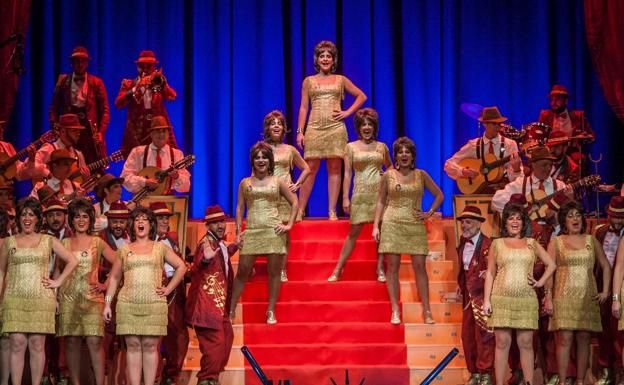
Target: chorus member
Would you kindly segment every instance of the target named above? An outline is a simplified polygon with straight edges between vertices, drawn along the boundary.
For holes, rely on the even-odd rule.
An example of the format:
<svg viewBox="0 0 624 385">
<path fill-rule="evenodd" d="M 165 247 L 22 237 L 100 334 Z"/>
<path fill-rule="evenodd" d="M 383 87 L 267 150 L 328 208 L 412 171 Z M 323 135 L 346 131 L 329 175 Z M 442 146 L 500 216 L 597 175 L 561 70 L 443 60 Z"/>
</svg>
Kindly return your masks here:
<svg viewBox="0 0 624 385">
<path fill-rule="evenodd" d="M 361 107 L 368 97 L 345 76 L 335 74 L 338 64 L 338 51 L 334 43 L 330 41 L 321 41 L 314 47 L 314 67 L 317 73 L 304 79 L 302 86 L 302 93 L 298 119 L 297 138 L 297 145 L 304 150 L 304 156 L 311 170 L 311 174 L 302 185 L 300 196 L 299 218 L 303 216 L 322 159 L 326 159 L 328 175 L 328 194 L 329 206 L 328 211 L 330 220 L 337 220 L 336 206 L 340 189 L 342 160 L 348 139 L 346 127 L 343 121 Z M 344 97 L 345 91 L 356 98 L 353 104 L 346 110 L 342 110 L 341 102 Z M 310 103 L 312 108 L 308 117 Z"/>
<path fill-rule="evenodd" d="M 69 57 L 72 73 L 60 74 L 57 81 L 52 97 L 52 101 L 49 110 L 49 120 L 52 127 L 58 122 L 60 116 L 69 113 L 78 115 L 81 124 L 89 129 L 80 131 L 80 137 L 76 147 L 84 154 L 88 163 L 99 160 L 97 153 L 102 157 L 106 156 L 106 142 L 104 137 L 108 127 L 110 118 L 108 98 L 105 86 L 102 79 L 87 72 L 91 58 L 85 47 L 76 46 Z"/>
<path fill-rule="evenodd" d="M 482 136 L 470 140 L 458 151 L 450 158 L 445 161 L 444 170 L 451 179 L 456 180 L 460 178 L 473 178 L 479 174 L 479 170 L 474 170 L 458 165 L 462 160 L 469 159 L 484 159 L 485 154 L 492 154 L 499 159 L 507 156 L 511 156 L 510 161 L 504 165 L 505 173 L 505 177 L 503 183 L 513 181 L 522 175 L 521 166 L 521 160 L 518 154 L 518 147 L 515 141 L 506 138 L 499 134 L 502 124 L 508 120 L 507 118 L 502 116 L 498 108 L 495 106 L 483 108 L 479 120 L 484 126 L 485 130 Z M 483 193 L 492 193 L 496 190 L 496 186 L 490 185 L 485 188 Z"/>
<path fill-rule="evenodd" d="M 548 252 L 556 260 L 557 268 L 554 278 L 554 289 L 546 292 L 547 301 L 552 302 L 554 310 L 549 329 L 557 334 L 557 357 L 560 380 L 566 378 L 571 346 L 576 339 L 577 383 L 583 383 L 589 362 L 589 345 L 592 332 L 602 332 L 599 305 L 606 301 L 610 291 L 611 269 L 603 250 L 593 236 L 585 233 L 586 225 L 582 206 L 577 201 L 570 201 L 562 206 L 558 213 L 558 219 L 561 226 L 561 233 L 549 243 Z M 598 293 L 596 282 L 593 271 L 597 261 L 602 271 L 602 291 Z"/>
<path fill-rule="evenodd" d="M 171 248 L 160 242 L 154 241 L 156 234 L 156 220 L 154 215 L 148 208 L 138 207 L 132 211 L 129 221 L 130 235 L 132 242 L 121 247 L 117 253 L 122 268 L 115 274 L 111 274 L 105 298 L 104 319 L 108 322 L 112 317 L 111 303 L 118 285 L 123 276 L 123 285 L 118 295 L 116 309 L 116 334 L 124 337 L 127 350 L 127 369 L 130 385 L 141 385 L 143 379 L 144 385 L 154 385 L 158 366 L 159 356 L 158 350 L 160 337 L 167 335 L 167 305 L 166 298 L 183 280 L 187 267 Z M 163 268 L 165 261 L 177 270 L 167 286 L 162 286 Z"/>
<path fill-rule="evenodd" d="M 10 345 L 8 335 L 1 333 L 2 327 L 2 306 L 3 290 L 0 290 L 0 385 L 8 385 L 9 381 L 9 373 Z M 0 250 L 5 239 L 10 235 L 7 230 L 9 220 L 7 211 L 2 207 L 0 205 Z"/>
<path fill-rule="evenodd" d="M 602 326 L 602 333 L 598 335 L 599 341 L 598 347 L 599 351 L 597 363 L 600 369 L 597 385 L 607 385 L 613 382 L 614 378 L 624 380 L 624 372 L 622 369 L 622 351 L 623 341 L 622 336 L 618 331 L 618 319 L 613 316 L 611 311 L 612 307 L 612 298 L 608 298 L 600 307 Z M 607 215 L 607 223 L 598 227 L 595 233 L 596 239 L 601 246 L 612 269 L 614 268 L 616 255 L 620 241 L 624 235 L 624 197 L 618 196 L 613 196 L 610 201 L 605 210 Z M 598 286 L 601 286 L 601 269 L 596 269 L 596 277 Z"/>
<path fill-rule="evenodd" d="M 189 288 L 185 312 L 186 323 L 194 329 L 197 337 L 201 354 L 200 369 L 197 374 L 198 385 L 218 385 L 219 374 L 223 372 L 228 361 L 234 338 L 231 321 L 229 317 L 231 305 L 234 273 L 230 258 L 238 251 L 240 244 L 236 243 L 228 245 L 224 241 L 227 217 L 219 205 L 206 207 L 205 216 L 205 221 L 207 232 L 197 245 L 191 270 L 191 284 Z"/>
<path fill-rule="evenodd" d="M 269 293 L 266 324 L 276 324 L 275 306 L 281 285 L 280 274 L 283 259 L 286 252 L 286 234 L 291 230 L 297 213 L 298 203 L 297 197 L 290 189 L 288 184 L 279 178 L 274 176 L 274 161 L 272 149 L 269 145 L 263 142 L 258 142 L 251 148 L 250 159 L 252 175 L 242 180 L 239 185 L 236 213 L 236 228 L 237 244 L 244 240 L 240 255 L 239 264 L 234 283 L 230 316 L 233 318 L 237 303 L 243 291 L 245 284 L 251 276 L 254 263 L 258 256 L 266 256 L 267 261 Z M 285 225 L 280 218 L 278 206 L 281 197 L 285 198 L 291 206 L 290 216 L 288 221 Z M 247 210 L 246 221 L 246 228 L 243 235 L 241 229 L 244 211 Z"/>
<path fill-rule="evenodd" d="M 274 175 L 285 182 L 290 188 L 291 192 L 296 193 L 299 189 L 310 173 L 310 168 L 297 149 L 290 145 L 283 143 L 286 130 L 286 123 L 284 115 L 279 111 L 275 110 L 268 113 L 264 118 L 263 126 L 264 128 L 264 141 L 270 145 L 272 149 L 274 158 Z M 278 209 L 280 218 L 284 224 L 288 223 L 290 216 L 290 205 L 286 199 L 282 197 L 280 200 Z M 282 282 L 288 282 L 286 267 L 287 263 L 287 255 L 290 243 L 290 235 L 287 233 L 287 252 L 284 257 L 280 277 Z M 291 177 L 291 171 L 296 166 L 301 172 L 295 183 Z"/>
<path fill-rule="evenodd" d="M 501 237 L 492 242 L 489 253 L 488 266 L 485 277 L 483 310 L 489 316 L 488 326 L 495 329 L 496 348 L 494 361 L 496 384 L 503 385 L 513 330 L 516 332 L 517 343 L 520 350 L 520 362 L 526 384 L 533 384 L 534 367 L 533 332 L 538 329 L 539 309 L 535 288 L 542 288 L 557 268 L 555 262 L 535 239 L 530 238 L 531 225 L 529 217 L 522 206 L 510 202 L 503 211 Z M 533 266 L 537 258 L 545 264 L 545 272 L 538 281 L 533 276 Z M 552 314 L 552 305 L 547 311 Z"/>
<path fill-rule="evenodd" d="M 377 196 L 383 172 L 383 168 L 388 169 L 392 166 L 389 151 L 385 143 L 377 141 L 379 126 L 379 118 L 377 112 L 369 107 L 357 111 L 354 116 L 354 125 L 358 134 L 358 140 L 347 144 L 344 159 L 345 170 L 343 184 L 343 210 L 350 215 L 350 228 L 340 253 L 339 259 L 328 281 L 333 282 L 338 281 L 342 273 L 345 264 L 354 249 L 356 240 L 361 232 L 363 225 L 374 221 Z M 383 263 L 383 256 L 379 253 L 377 264 L 377 278 L 380 283 L 386 281 Z M 354 173 L 353 192 L 350 200 L 349 198 L 351 180 Z"/>
<path fill-rule="evenodd" d="M 71 197 L 80 196 L 84 195 L 84 191 L 79 184 L 69 179 L 69 177 L 72 173 L 72 167 L 76 160 L 72 155 L 70 151 L 66 149 L 58 149 L 53 151 L 47 164 L 51 174 L 48 180 L 37 182 L 34 186 L 31 192 L 31 196 L 37 198 L 39 190 L 46 186 L 52 189 L 55 193 L 57 199 L 67 200 Z"/>
<path fill-rule="evenodd" d="M 51 171 L 49 168 L 49 164 L 52 154 L 55 150 L 64 149 L 68 151 L 73 159 L 77 162 L 77 166 L 83 176 L 90 175 L 88 170 L 84 155 L 77 147 L 79 139 L 81 135 L 81 131 L 86 127 L 80 123 L 79 118 L 76 114 L 64 114 L 59 117 L 57 125 L 59 138 L 55 142 L 43 144 L 36 153 L 35 158 L 36 167 L 39 169 L 46 169 L 45 176 L 49 178 L 51 175 Z"/>
<path fill-rule="evenodd" d="M 39 232 L 42 225 L 42 212 L 40 203 L 35 198 L 27 197 L 18 202 L 17 213 L 19 233 L 5 239 L 0 252 L 0 287 L 5 287 L 3 302 L 3 318 L 2 333 L 8 333 L 10 341 L 10 370 L 11 380 L 14 385 L 22 385 L 25 352 L 28 347 L 30 358 L 31 382 L 36 385 L 41 381 L 45 359 L 45 334 L 55 334 L 55 320 L 56 302 L 55 289 L 61 286 L 77 266 L 78 262 L 71 252 L 66 249 L 59 240 Z M 49 266 L 53 253 L 66 264 L 61 274 L 55 279 L 49 278 Z"/>
<path fill-rule="evenodd" d="M 43 167 L 37 167 L 35 160 L 36 149 L 34 145 L 32 144 L 27 147 L 28 159 L 24 162 L 18 159 L 15 163 L 16 167 L 16 171 L 15 178 L 20 181 L 30 179 L 36 177 L 43 177 L 47 174 L 47 170 Z M 12 144 L 9 142 L 4 141 L 4 136 L 7 122 L 3 120 L 0 120 L 0 153 L 5 153 L 6 158 L 14 156 L 17 152 Z M 8 181 L 2 181 L 6 183 Z"/>
<path fill-rule="evenodd" d="M 152 119 L 148 134 L 152 140 L 147 144 L 134 147 L 126 159 L 120 178 L 126 179 L 123 185 L 129 192 L 136 193 L 144 187 L 155 189 L 159 184 L 157 180 L 152 178 L 146 179 L 138 173 L 147 166 L 153 166 L 160 169 L 166 169 L 176 162 L 180 161 L 184 156 L 183 152 L 175 148 L 171 147 L 168 143 L 170 132 L 172 128 L 165 117 L 161 116 L 157 116 Z M 168 188 L 181 193 L 187 193 L 190 189 L 190 173 L 187 169 L 174 170 L 169 176 Z"/>
<path fill-rule="evenodd" d="M 66 360 L 69 371 L 70 380 L 73 385 L 80 385 L 81 352 L 82 340 L 86 340 L 96 385 L 104 385 L 105 369 L 105 354 L 103 342 L 104 330 L 104 322 L 102 315 L 104 304 L 104 294 L 107 284 L 99 282 L 99 270 L 100 260 L 104 259 L 113 266 L 113 274 L 120 269 L 115 252 L 100 238 L 93 234 L 95 215 L 92 204 L 86 199 L 75 199 L 68 206 L 69 224 L 74 236 L 63 240 L 63 244 L 75 257 L 78 261 L 78 266 L 71 277 L 67 279 L 59 291 L 59 325 L 57 335 L 64 338 Z"/>
<path fill-rule="evenodd" d="M 183 281 L 167 296 L 168 310 L 167 334 L 162 341 L 162 350 L 165 361 L 165 364 L 159 377 L 162 378 L 161 384 L 166 385 L 175 384 L 182 369 L 185 357 L 187 353 L 189 341 L 189 335 L 187 327 L 184 320 L 184 312 L 186 300 L 186 286 Z M 165 202 L 151 202 L 149 208 L 155 215 L 157 224 L 156 229 L 156 240 L 165 244 L 171 248 L 178 256 L 181 256 L 177 232 L 170 230 L 170 217 L 174 215 Z M 167 285 L 174 275 L 175 269 L 165 261 L 164 268 L 165 275 L 164 284 Z"/>
<path fill-rule="evenodd" d="M 458 278 L 458 286 L 463 302 L 463 310 L 461 340 L 468 370 L 472 374 L 467 385 L 491 385 L 494 360 L 495 340 L 493 331 L 487 327 L 487 319 L 483 311 L 485 273 L 487 269 L 491 239 L 482 233 L 481 227 L 485 220 L 480 209 L 476 206 L 466 205 L 457 219 L 460 223 L 461 234 L 460 243 L 457 249 L 460 266 Z"/>
<path fill-rule="evenodd" d="M 399 272 L 401 261 L 401 254 L 409 254 L 416 279 L 416 284 L 423 306 L 423 318 L 425 323 L 434 324 L 429 301 L 428 277 L 426 270 L 426 257 L 428 253 L 428 244 L 424 222 L 433 215 L 444 199 L 443 193 L 426 171 L 416 168 L 416 150 L 414 142 L 406 137 L 402 137 L 393 142 L 394 169 L 390 169 L 383 175 L 377 196 L 376 208 L 372 233 L 373 238 L 379 243 L 378 252 L 387 257 L 387 286 L 391 304 L 391 324 L 401 324 L 399 302 Z M 426 188 L 435 198 L 429 210 L 422 212 L 422 198 Z"/>
<path fill-rule="evenodd" d="M 155 116 L 162 116 L 167 123 L 168 139 L 168 144 L 177 147 L 172 125 L 168 116 L 165 102 L 174 101 L 177 96 L 176 92 L 168 83 L 161 70 L 155 68 L 159 63 L 153 51 L 145 50 L 139 54 L 139 58 L 134 62 L 137 66 L 138 77 L 134 79 L 123 79 L 117 96 L 114 103 L 118 109 L 127 107 L 126 125 L 124 131 L 121 150 L 125 156 L 135 147 L 149 144 L 151 121 Z"/>
</svg>

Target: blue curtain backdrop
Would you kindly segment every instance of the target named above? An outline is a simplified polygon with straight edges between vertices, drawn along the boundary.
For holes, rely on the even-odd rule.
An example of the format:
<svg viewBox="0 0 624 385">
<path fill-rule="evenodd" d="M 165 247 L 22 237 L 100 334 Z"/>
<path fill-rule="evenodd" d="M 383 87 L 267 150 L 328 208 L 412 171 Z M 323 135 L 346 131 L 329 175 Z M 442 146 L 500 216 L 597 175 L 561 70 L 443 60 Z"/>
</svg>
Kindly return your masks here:
<svg viewBox="0 0 624 385">
<path fill-rule="evenodd" d="M 320 39 L 335 40 L 340 51 L 339 72 L 347 76 L 369 96 L 366 106 L 377 108 L 381 119 L 380 138 L 389 145 L 399 136 L 407 135 L 417 143 L 418 166 L 431 174 L 446 194 L 442 212 L 450 216 L 455 185 L 443 172 L 443 162 L 467 140 L 477 135 L 477 124 L 458 110 L 462 101 L 497 106 L 516 126 L 536 120 L 540 109 L 548 107 L 546 96 L 553 82 L 567 85 L 571 93 L 569 106 L 585 110 L 599 138 L 591 153 L 605 155 L 599 169 L 608 183 L 622 182 L 623 155 L 619 148 L 624 132 L 606 103 L 592 68 L 584 31 L 582 0 L 566 1 L 521 0 L 503 1 L 272 0 L 258 1 L 172 0 L 58 0 L 33 2 L 26 56 L 28 71 L 22 80 L 7 136 L 20 147 L 48 128 L 47 112 L 57 74 L 70 71 L 67 57 L 75 45 L 85 45 L 93 58 L 89 71 L 103 78 L 111 100 L 111 122 L 107 137 L 110 151 L 119 148 L 126 112 L 112 106 L 122 78 L 136 77 L 134 61 L 142 49 L 154 49 L 171 85 L 178 91 L 178 100 L 167 105 L 181 149 L 198 157 L 192 169 L 191 216 L 201 217 L 207 204 L 220 203 L 227 211 L 234 212 L 238 181 L 249 174 L 248 148 L 261 137 L 263 115 L 274 108 L 285 112 L 290 127 L 296 128 L 302 78 L 313 73 L 313 47 Z M 310 201 L 310 215 L 327 215 L 326 176 L 323 166 Z M 349 139 L 356 138 L 349 118 Z M 118 174 L 122 166 L 118 164 L 111 169 Z M 293 143 L 294 132 L 286 140 Z"/>
</svg>

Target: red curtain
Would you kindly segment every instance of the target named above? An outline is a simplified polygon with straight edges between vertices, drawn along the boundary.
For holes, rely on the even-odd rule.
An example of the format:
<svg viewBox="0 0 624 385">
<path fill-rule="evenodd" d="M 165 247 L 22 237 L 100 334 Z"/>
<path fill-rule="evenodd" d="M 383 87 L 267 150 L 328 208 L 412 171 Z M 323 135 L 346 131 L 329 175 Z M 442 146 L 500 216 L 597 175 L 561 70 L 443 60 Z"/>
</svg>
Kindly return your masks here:
<svg viewBox="0 0 624 385">
<path fill-rule="evenodd" d="M 600 82 L 607 100 L 619 120 L 624 123 L 624 21 L 624 1 L 602 0 L 584 0 L 586 32 L 590 53 Z"/>
<path fill-rule="evenodd" d="M 31 0 L 2 0 L 0 3 L 0 120 L 8 121 L 10 117 L 18 88 L 19 76 L 24 69 L 24 55 L 25 39 L 28 28 L 28 24 L 31 4 Z"/>
</svg>

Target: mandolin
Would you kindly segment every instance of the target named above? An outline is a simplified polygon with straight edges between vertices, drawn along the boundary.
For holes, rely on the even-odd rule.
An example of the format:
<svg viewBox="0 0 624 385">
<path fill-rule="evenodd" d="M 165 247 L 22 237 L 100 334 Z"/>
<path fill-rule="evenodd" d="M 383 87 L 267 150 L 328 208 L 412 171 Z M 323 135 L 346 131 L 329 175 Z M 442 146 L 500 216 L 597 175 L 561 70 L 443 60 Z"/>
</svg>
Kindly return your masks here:
<svg viewBox="0 0 624 385">
<path fill-rule="evenodd" d="M 137 192 L 130 201 L 136 204 L 141 200 L 147 196 L 158 195 L 162 195 L 165 191 L 166 186 L 170 184 L 169 175 L 176 170 L 185 169 L 189 167 L 196 161 L 196 156 L 191 154 L 186 156 L 173 164 L 168 168 L 164 170 L 151 166 L 149 166 L 140 171 L 139 174 L 147 179 L 156 179 L 160 185 L 155 189 L 151 189 L 146 186 Z"/>
<path fill-rule="evenodd" d="M 548 208 L 548 203 L 557 196 L 564 194 L 564 190 L 559 190 L 547 195 L 543 190 L 534 190 L 532 194 L 530 192 L 526 194 L 526 198 L 529 205 L 529 215 L 532 220 L 543 218 L 547 216 L 546 212 Z M 569 185 L 574 190 L 575 190 L 581 187 L 590 187 L 599 184 L 601 180 L 601 176 L 596 174 L 585 177 Z"/>
<path fill-rule="evenodd" d="M 38 139 L 15 154 L 9 157 L 5 152 L 0 152 L 0 182 L 3 183 L 14 178 L 17 172 L 16 162 L 24 158 L 28 155 L 28 148 L 33 145 L 37 148 L 41 146 L 42 144 L 52 142 L 58 138 L 56 131 L 47 131 Z"/>
</svg>

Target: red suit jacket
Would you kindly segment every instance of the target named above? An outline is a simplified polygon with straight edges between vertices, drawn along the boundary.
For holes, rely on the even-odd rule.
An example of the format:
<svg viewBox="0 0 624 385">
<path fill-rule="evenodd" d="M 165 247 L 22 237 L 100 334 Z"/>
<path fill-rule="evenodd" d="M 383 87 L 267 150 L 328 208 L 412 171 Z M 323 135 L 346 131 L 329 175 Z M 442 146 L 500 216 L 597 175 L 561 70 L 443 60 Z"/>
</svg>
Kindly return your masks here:
<svg viewBox="0 0 624 385">
<path fill-rule="evenodd" d="M 224 318 L 229 317 L 234 274 L 230 260 L 227 261 L 228 273 L 226 278 L 226 262 L 215 237 L 209 232 L 206 236 L 198 245 L 196 250 L 191 272 L 191 282 L 186 303 L 185 316 L 186 323 L 192 326 L 214 329 L 222 329 Z M 208 261 L 204 260 L 204 242 L 209 242 L 211 248 L 218 251 L 214 258 Z M 236 245 L 232 244 L 226 248 L 230 257 L 239 249 Z"/>
<path fill-rule="evenodd" d="M 112 268 L 112 266 L 109 261 L 103 258 L 101 259 L 98 274 L 100 282 L 105 282 Z M 108 227 L 105 229 L 100 231 L 97 235 L 103 240 L 110 246 L 112 250 L 117 251 L 117 246 L 114 240 L 112 233 Z M 124 238 L 128 235 L 124 233 Z"/>
<path fill-rule="evenodd" d="M 160 92 L 152 94 L 151 105 L 151 109 L 145 109 L 142 98 L 137 101 L 130 93 L 136 84 L 137 79 L 124 79 L 114 103 L 117 108 L 121 108 L 128 107 L 126 122 L 122 142 L 121 152 L 126 156 L 136 146 L 149 144 L 151 140 L 149 133 L 150 126 L 150 122 L 153 116 L 164 116 L 167 120 L 171 125 L 164 103 L 165 100 L 170 101 L 174 101 L 177 95 L 174 89 L 167 84 L 164 89 Z M 175 137 L 172 129 L 170 128 L 169 143 L 172 147 L 177 148 Z"/>
<path fill-rule="evenodd" d="M 590 124 L 583 111 L 574 111 L 568 110 L 568 112 L 573 129 L 572 136 L 584 134 L 590 135 L 592 138 L 592 142 L 595 138 L 595 135 Z M 553 111 L 549 109 L 540 111 L 539 122 L 544 123 L 552 127 L 555 115 Z M 578 142 L 571 142 L 568 148 L 568 154 L 578 153 L 580 149 Z M 579 160 L 574 157 L 572 158 L 576 161 Z"/>
<path fill-rule="evenodd" d="M 462 258 L 465 241 L 461 241 L 457 249 L 459 261 L 459 267 L 458 282 L 463 298 L 463 302 L 464 308 L 472 299 L 477 305 L 482 306 L 484 295 L 485 271 L 487 270 L 489 249 L 492 242 L 490 238 L 481 233 L 476 245 L 475 250 L 470 263 L 468 272 L 463 269 L 463 262 Z"/>
</svg>

